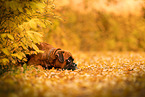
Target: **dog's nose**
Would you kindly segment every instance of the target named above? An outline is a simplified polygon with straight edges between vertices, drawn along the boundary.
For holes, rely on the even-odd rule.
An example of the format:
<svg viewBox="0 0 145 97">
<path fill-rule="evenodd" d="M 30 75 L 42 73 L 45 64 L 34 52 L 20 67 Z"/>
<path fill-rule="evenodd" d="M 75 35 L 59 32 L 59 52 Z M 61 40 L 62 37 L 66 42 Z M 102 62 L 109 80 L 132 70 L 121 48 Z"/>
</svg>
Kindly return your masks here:
<svg viewBox="0 0 145 97">
<path fill-rule="evenodd" d="M 78 69 L 77 66 L 76 62 L 75 64 L 74 62 L 75 68 L 76 69 Z"/>
<path fill-rule="evenodd" d="M 74 66 L 78 66 L 76 65 L 78 64 L 74 63 L 73 62 Z"/>
</svg>

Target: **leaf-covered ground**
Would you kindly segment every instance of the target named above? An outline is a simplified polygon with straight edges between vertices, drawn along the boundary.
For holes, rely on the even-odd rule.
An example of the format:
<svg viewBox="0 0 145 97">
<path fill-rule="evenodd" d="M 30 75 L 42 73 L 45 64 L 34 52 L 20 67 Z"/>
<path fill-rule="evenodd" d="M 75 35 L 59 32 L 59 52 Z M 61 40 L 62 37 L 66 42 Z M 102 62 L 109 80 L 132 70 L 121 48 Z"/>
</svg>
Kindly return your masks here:
<svg viewBox="0 0 145 97">
<path fill-rule="evenodd" d="M 75 61 L 78 65 L 79 69 L 74 71 L 69 70 L 60 71 L 55 69 L 47 70 L 42 69 L 44 68 L 31 66 L 24 67 L 20 67 L 16 70 L 7 72 L 0 76 L 0 97 L 55 97 L 94 97 L 113 97 L 111 96 L 119 97 L 117 96 L 124 97 L 145 97 L 145 53 L 123 52 L 125 53 L 113 52 L 104 52 L 84 53 L 79 53 L 79 52 L 75 54 L 74 53 Z"/>
</svg>

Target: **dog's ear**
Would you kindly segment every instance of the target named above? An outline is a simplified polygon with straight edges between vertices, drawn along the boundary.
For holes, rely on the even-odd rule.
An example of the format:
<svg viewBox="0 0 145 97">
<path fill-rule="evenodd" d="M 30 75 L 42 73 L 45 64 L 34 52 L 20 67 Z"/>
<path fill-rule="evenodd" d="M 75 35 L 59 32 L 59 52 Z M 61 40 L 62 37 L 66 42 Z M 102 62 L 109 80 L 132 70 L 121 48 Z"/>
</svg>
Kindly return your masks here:
<svg viewBox="0 0 145 97">
<path fill-rule="evenodd" d="M 49 63 L 53 63 L 53 62 L 56 58 L 56 57 L 58 50 L 62 50 L 59 48 L 53 48 L 49 51 L 48 55 L 48 59 Z"/>
<path fill-rule="evenodd" d="M 61 51 L 58 51 L 56 55 L 58 58 L 59 62 L 63 63 L 64 62 L 64 58 L 63 53 L 65 52 Z"/>
</svg>

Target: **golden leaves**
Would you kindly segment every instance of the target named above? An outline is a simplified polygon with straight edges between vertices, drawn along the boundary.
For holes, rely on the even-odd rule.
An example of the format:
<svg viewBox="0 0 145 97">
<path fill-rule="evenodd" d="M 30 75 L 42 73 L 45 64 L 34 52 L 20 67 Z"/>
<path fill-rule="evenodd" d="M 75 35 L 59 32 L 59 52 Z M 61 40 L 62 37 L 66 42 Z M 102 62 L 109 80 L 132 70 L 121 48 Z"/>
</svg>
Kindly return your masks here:
<svg viewBox="0 0 145 97">
<path fill-rule="evenodd" d="M 25 54 L 23 52 L 20 52 L 12 54 L 11 55 L 16 57 L 20 59 L 21 60 L 24 56 L 25 58 Z"/>
<path fill-rule="evenodd" d="M 46 22 L 46 21 L 50 21 L 54 15 L 49 14 L 49 10 L 51 13 L 51 9 L 53 8 L 48 9 L 45 7 L 52 5 L 52 3 L 46 4 L 46 0 L 33 0 L 35 1 L 27 0 L 23 0 L 25 1 L 19 0 L 2 0 L 1 5 L 1 12 L 0 19 L 1 17 L 0 37 L 0 41 L 2 41 L 0 44 L 0 52 L 1 54 L 0 61 L 1 59 L 0 64 L 8 65 L 12 63 L 12 65 L 16 64 L 18 62 L 20 63 L 26 61 L 25 54 L 30 54 L 35 53 L 35 54 L 39 52 L 43 53 L 43 51 L 39 50 L 37 46 L 34 44 L 42 42 L 42 38 L 43 34 L 42 28 L 48 26 Z M 30 47 L 37 51 L 30 52 L 28 49 Z"/>
<path fill-rule="evenodd" d="M 6 38 L 7 37 L 12 40 L 14 40 L 14 38 L 11 34 L 7 33 L 3 33 L 2 35 L 1 33 L 1 38 Z"/>
<path fill-rule="evenodd" d="M 9 48 L 5 48 L 1 49 L 2 52 L 7 55 L 10 55 L 10 53 L 8 49 Z"/>
<path fill-rule="evenodd" d="M 0 60 L 0 62 L 4 64 L 5 65 L 10 62 L 9 61 L 7 58 L 4 58 Z"/>
<path fill-rule="evenodd" d="M 53 68 L 49 70 L 45 69 L 44 69 L 40 66 L 35 67 L 33 66 L 26 66 L 26 63 L 24 66 L 17 69 L 19 71 L 5 73 L 0 79 L 0 90 L 1 90 L 0 94 L 6 95 L 28 96 L 42 96 L 40 97 L 49 96 L 53 97 L 60 96 L 69 96 L 73 97 L 80 96 L 100 96 L 98 97 L 105 96 L 115 96 L 136 95 L 134 96 L 144 95 L 144 93 L 142 92 L 145 88 L 145 70 L 144 72 L 145 66 L 145 53 L 138 53 L 128 52 L 124 53 L 114 52 L 97 52 L 93 53 L 89 52 L 90 53 L 78 53 L 74 54 L 75 60 L 77 64 L 78 62 L 78 69 L 74 71 L 68 70 L 57 70 Z M 9 89 L 13 90 L 13 92 L 9 92 Z M 4 90 L 5 91 L 7 91 L 7 94 L 5 94 Z M 6 90 L 3 89 L 6 88 Z"/>
</svg>

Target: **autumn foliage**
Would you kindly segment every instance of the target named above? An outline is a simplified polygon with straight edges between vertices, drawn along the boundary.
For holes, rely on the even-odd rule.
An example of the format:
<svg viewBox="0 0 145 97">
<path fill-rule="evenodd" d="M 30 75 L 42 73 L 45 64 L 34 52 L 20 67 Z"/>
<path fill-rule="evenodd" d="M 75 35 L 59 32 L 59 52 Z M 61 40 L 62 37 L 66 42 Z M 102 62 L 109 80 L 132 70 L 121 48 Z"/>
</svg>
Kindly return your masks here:
<svg viewBox="0 0 145 97">
<path fill-rule="evenodd" d="M 0 97 L 144 97 L 145 95 L 145 31 L 145 4 L 144 0 L 54 0 L 1 0 L 0 3 Z M 73 71 L 69 70 L 45 69 L 40 66 L 28 66 L 26 55 L 41 53 L 44 51 L 39 50 L 36 44 L 42 42 L 42 41 L 63 49 L 68 50 L 72 53 L 75 61 L 78 65 L 78 69 Z M 34 50 L 30 52 L 30 48 Z"/>
<path fill-rule="evenodd" d="M 28 66 L 18 67 L 17 70 L 11 71 L 8 72 L 3 74 L 4 75 L 0 77 L 0 96 L 3 97 L 24 97 L 28 96 L 35 97 L 59 97 L 57 96 L 66 97 L 89 97 L 117 97 L 143 97 L 145 96 L 144 92 L 145 88 L 145 53 L 138 53 L 128 52 L 124 53 L 114 52 L 101 52 L 83 53 L 77 52 L 79 53 L 74 54 L 76 63 L 78 63 L 78 69 L 74 71 L 68 70 L 63 70 L 65 71 L 53 69 L 46 70 L 41 67 Z"/>
<path fill-rule="evenodd" d="M 56 19 L 53 23 L 56 25 L 52 25 L 52 29 L 48 28 L 44 31 L 48 34 L 45 34 L 44 41 L 48 42 L 54 45 L 60 46 L 64 48 L 72 50 L 72 49 L 76 50 L 87 51 L 100 51 L 104 50 L 119 51 L 145 51 L 145 37 L 144 39 L 145 33 L 145 16 L 144 18 L 145 12 L 145 4 L 144 0 L 60 0 L 62 1 L 55 0 L 56 8 L 56 10 L 64 20 L 60 22 Z"/>
<path fill-rule="evenodd" d="M 41 42 L 42 40 L 43 33 L 40 29 L 40 28 L 44 28 L 51 23 L 51 18 L 53 18 L 55 16 L 53 12 L 52 14 L 53 5 L 54 6 L 51 0 L 7 0 L 1 0 L 0 3 L 0 14 L 1 12 L 0 19 L 0 64 L 5 65 L 13 65 L 18 63 L 25 62 L 27 61 L 26 54 L 36 54 L 39 52 L 41 52 L 35 44 Z M 36 51 L 30 52 L 28 49 L 29 47 L 34 49 Z"/>
</svg>

